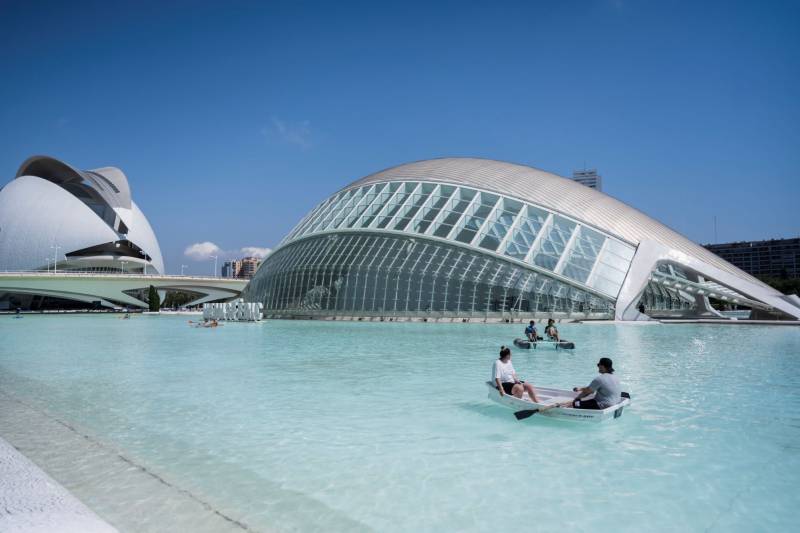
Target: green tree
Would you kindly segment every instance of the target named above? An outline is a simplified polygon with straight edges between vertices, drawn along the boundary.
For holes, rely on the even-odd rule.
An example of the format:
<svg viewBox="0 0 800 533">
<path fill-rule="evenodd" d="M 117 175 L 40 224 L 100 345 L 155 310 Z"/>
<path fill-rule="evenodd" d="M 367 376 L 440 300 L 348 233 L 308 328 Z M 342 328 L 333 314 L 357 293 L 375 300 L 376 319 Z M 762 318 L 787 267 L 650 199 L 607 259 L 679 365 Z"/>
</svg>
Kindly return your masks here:
<svg viewBox="0 0 800 533">
<path fill-rule="evenodd" d="M 201 296 L 199 293 L 184 291 L 169 290 L 166 293 L 162 306 L 164 308 L 177 308 L 183 306 L 189 302 Z"/>
<path fill-rule="evenodd" d="M 154 286 L 150 285 L 149 290 L 148 297 L 149 309 L 151 312 L 155 312 L 159 311 L 160 307 L 160 299 L 157 291 Z"/>
</svg>

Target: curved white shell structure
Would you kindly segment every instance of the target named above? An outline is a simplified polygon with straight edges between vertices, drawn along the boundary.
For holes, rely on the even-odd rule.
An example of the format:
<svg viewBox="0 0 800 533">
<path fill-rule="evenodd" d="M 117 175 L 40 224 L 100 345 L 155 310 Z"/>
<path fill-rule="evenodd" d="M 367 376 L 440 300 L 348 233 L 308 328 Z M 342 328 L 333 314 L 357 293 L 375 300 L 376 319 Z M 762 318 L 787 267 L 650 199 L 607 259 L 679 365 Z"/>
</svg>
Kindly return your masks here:
<svg viewBox="0 0 800 533">
<path fill-rule="evenodd" d="M 57 269 L 65 271 L 128 272 L 164 273 L 164 265 L 157 239 L 147 219 L 132 199 L 128 180 L 120 169 L 109 167 L 94 170 L 80 171 L 61 161 L 45 156 L 34 156 L 25 161 L 20 168 L 15 179 L 0 190 L 0 270 L 19 271 Z"/>
<path fill-rule="evenodd" d="M 378 172 L 348 185 L 318 205 L 290 233 L 264 263 L 243 294 L 247 300 L 264 302 L 265 315 L 282 316 L 305 314 L 367 316 L 502 317 L 539 313 L 557 316 L 605 316 L 623 320 L 646 319 L 637 309 L 641 303 L 654 314 L 673 316 L 715 315 L 708 298 L 743 305 L 772 317 L 800 318 L 799 304 L 645 214 L 609 196 L 559 176 L 530 167 L 491 160 L 467 158 L 446 158 L 409 163 Z"/>
</svg>

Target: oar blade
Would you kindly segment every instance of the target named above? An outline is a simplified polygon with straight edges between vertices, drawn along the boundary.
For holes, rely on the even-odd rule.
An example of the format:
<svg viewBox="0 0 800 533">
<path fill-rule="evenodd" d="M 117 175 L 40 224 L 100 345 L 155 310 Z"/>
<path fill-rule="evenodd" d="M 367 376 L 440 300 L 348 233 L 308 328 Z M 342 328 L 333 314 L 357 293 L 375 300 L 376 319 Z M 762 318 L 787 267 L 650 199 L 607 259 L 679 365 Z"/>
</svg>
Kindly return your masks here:
<svg viewBox="0 0 800 533">
<path fill-rule="evenodd" d="M 527 418 L 539 412 L 539 409 L 535 409 L 531 410 L 523 410 L 515 412 L 514 415 L 515 416 L 517 420 L 522 420 Z"/>
</svg>

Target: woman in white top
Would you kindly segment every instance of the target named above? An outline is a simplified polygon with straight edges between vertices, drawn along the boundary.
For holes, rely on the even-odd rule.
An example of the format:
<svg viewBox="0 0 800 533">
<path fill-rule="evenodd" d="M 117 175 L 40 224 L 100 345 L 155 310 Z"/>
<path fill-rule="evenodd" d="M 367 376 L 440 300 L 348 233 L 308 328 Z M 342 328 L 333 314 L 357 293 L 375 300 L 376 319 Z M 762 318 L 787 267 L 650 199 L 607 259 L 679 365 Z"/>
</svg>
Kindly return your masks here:
<svg viewBox="0 0 800 533">
<path fill-rule="evenodd" d="M 501 346 L 499 359 L 494 362 L 493 373 L 493 378 L 496 387 L 501 395 L 510 394 L 518 398 L 522 398 L 524 391 L 528 393 L 529 399 L 535 403 L 539 403 L 534 388 L 530 383 L 526 383 L 518 378 L 511 362 L 511 350 L 505 346 Z"/>
</svg>

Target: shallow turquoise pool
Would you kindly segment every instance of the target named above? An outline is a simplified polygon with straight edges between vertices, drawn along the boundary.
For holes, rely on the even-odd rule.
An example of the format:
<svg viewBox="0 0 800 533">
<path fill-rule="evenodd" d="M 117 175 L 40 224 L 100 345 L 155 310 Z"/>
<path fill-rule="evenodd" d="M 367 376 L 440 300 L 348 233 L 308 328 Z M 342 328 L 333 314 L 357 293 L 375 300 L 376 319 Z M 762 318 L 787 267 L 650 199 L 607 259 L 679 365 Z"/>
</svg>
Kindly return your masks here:
<svg viewBox="0 0 800 533">
<path fill-rule="evenodd" d="M 609 355 L 634 402 L 621 418 L 598 425 L 554 421 L 535 416 L 518 423 L 510 411 L 487 400 L 485 384 L 499 346 L 522 334 L 520 325 L 274 321 L 258 324 L 227 324 L 215 330 L 189 329 L 185 317 L 136 316 L 129 321 L 108 315 L 0 317 L 0 387 L 6 406 L 25 405 L 91 442 L 98 442 L 164 482 L 163 500 L 187 494 L 230 519 L 231 527 L 264 530 L 482 531 L 499 529 L 599 531 L 765 531 L 795 528 L 800 492 L 800 327 L 669 325 L 561 325 L 562 335 L 578 344 L 576 351 L 514 350 L 513 361 L 519 374 L 536 384 L 563 387 L 588 384 L 599 356 Z M 0 434 L 19 446 L 108 520 L 123 529 L 158 530 L 158 516 L 134 517 L 113 505 L 114 485 L 138 483 L 69 447 L 68 441 L 54 436 L 47 446 L 22 443 L 18 426 L 35 423 L 31 417 L 8 416 Z M 190 525 L 193 518 L 177 509 L 171 519 Z M 69 454 L 77 456 L 70 464 L 47 468 Z"/>
</svg>

